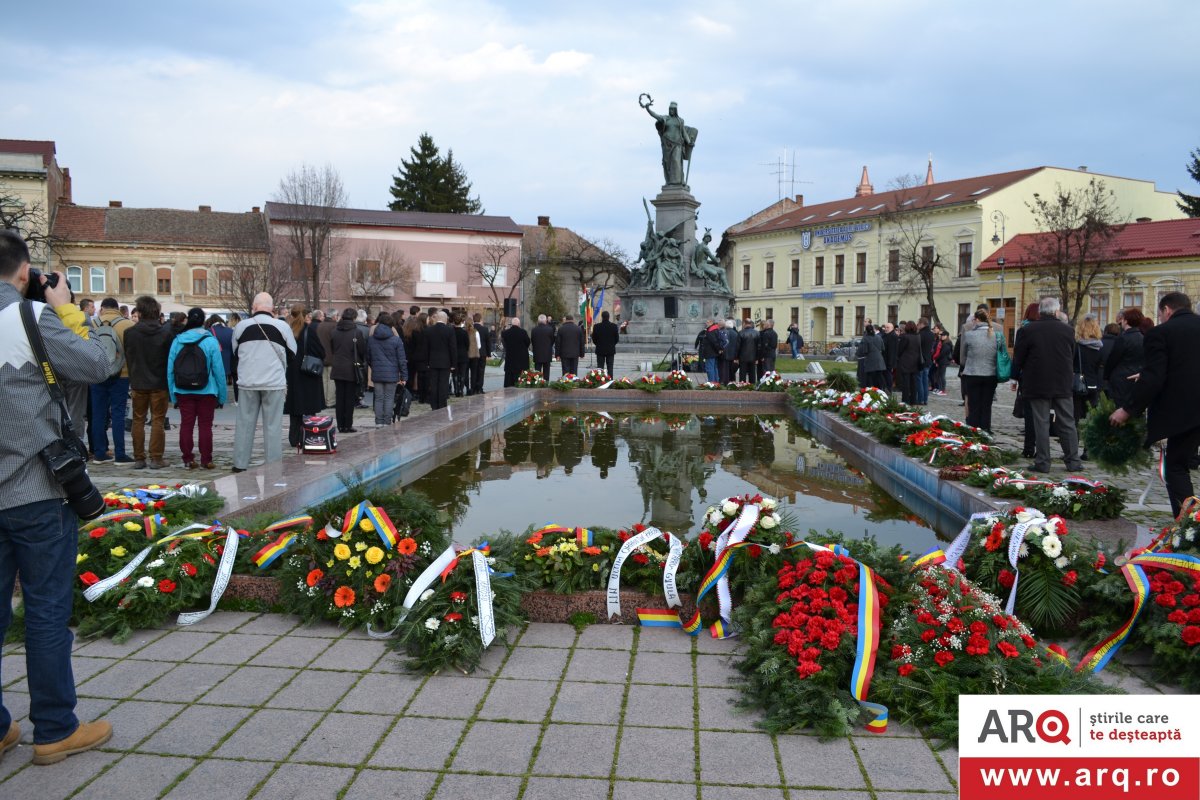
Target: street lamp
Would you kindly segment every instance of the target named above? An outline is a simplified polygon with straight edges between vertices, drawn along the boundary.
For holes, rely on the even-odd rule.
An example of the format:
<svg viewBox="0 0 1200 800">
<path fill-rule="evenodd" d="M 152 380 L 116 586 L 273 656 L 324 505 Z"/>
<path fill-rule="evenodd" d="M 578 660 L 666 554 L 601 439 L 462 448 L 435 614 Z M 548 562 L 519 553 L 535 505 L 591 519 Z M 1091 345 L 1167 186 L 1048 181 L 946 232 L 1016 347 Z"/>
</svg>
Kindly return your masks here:
<svg viewBox="0 0 1200 800">
<path fill-rule="evenodd" d="M 991 217 L 994 224 L 994 234 L 991 240 L 995 247 L 1006 241 L 1006 216 L 1001 210 L 997 209 L 992 212 Z M 1003 321 L 1006 317 L 1005 274 L 1006 259 L 1002 256 L 997 259 L 997 263 L 1001 270 L 1000 283 L 1001 298 L 1000 307 L 1000 317 Z M 998 223 L 1000 227 L 1000 235 L 995 234 L 995 227 Z"/>
</svg>

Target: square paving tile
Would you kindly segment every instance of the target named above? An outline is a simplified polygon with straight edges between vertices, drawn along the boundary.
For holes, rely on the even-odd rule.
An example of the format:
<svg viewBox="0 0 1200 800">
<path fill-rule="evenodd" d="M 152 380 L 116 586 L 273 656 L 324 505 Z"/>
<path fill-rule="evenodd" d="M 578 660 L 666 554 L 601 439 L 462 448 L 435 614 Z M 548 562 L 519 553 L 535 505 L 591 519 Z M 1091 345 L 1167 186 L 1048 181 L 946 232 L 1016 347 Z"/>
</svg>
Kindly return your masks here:
<svg viewBox="0 0 1200 800">
<path fill-rule="evenodd" d="M 742 694 L 736 690 L 706 687 L 699 690 L 700 716 L 700 727 L 722 730 L 759 730 L 757 723 L 762 720 L 762 715 L 758 710 L 741 708 L 734 704 Z"/>
<path fill-rule="evenodd" d="M 188 627 L 192 630 L 201 631 L 227 632 L 235 629 L 249 620 L 259 615 L 255 612 L 246 612 L 218 610 L 205 619 Z"/>
<path fill-rule="evenodd" d="M 922 739 L 855 736 L 853 742 L 873 787 L 880 789 L 937 791 L 950 791 L 954 788 L 937 762 L 928 744 Z"/>
<path fill-rule="evenodd" d="M 211 704 L 246 706 L 260 706 L 295 675 L 299 670 L 282 668 L 244 666 L 238 668 L 203 697 L 201 702 Z"/>
<path fill-rule="evenodd" d="M 194 756 L 202 756 L 212 749 L 250 713 L 247 709 L 199 705 L 188 708 L 138 747 L 148 753 Z"/>
<path fill-rule="evenodd" d="M 543 646 L 561 648 L 569 648 L 574 644 L 576 637 L 576 631 L 572 625 L 557 623 L 541 623 L 531 622 L 518 641 L 519 646 Z"/>
<path fill-rule="evenodd" d="M 388 767 L 401 767 L 417 769 L 442 769 L 448 756 L 456 744 L 466 723 L 461 720 L 412 718 L 404 717 L 397 721 L 395 726 L 370 760 L 371 766 Z"/>
<path fill-rule="evenodd" d="M 459 771 L 485 770 L 491 772 L 522 774 L 527 771 L 533 748 L 541 731 L 537 724 L 528 724 L 478 721 L 471 727 L 456 756 L 451 769 Z"/>
<path fill-rule="evenodd" d="M 99 638 L 89 642 L 76 637 L 75 642 L 75 655 L 92 657 L 123 658 L 137 651 L 166 634 L 166 630 L 152 629 L 135 630 L 128 640 L 119 644 L 108 638 Z"/>
<path fill-rule="evenodd" d="M 133 700 L 121 703 L 106 711 L 101 718 L 110 722 L 113 727 L 113 735 L 107 747 L 115 749 L 131 749 L 165 724 L 185 707 L 181 704 L 150 702 Z"/>
<path fill-rule="evenodd" d="M 739 685 L 742 680 L 741 673 L 733 666 L 734 660 L 728 656 L 708 655 L 699 655 L 696 662 L 697 682 L 699 686 L 727 687 Z"/>
<path fill-rule="evenodd" d="M 301 624 L 291 630 L 288 635 L 316 638 L 335 639 L 341 638 L 346 633 L 346 629 L 332 622 L 324 621 L 317 621 L 310 624 Z"/>
<path fill-rule="evenodd" d="M 566 676 L 567 681 L 592 681 L 624 683 L 629 679 L 630 653 L 626 651 L 608 650 L 575 649 Z"/>
<path fill-rule="evenodd" d="M 697 794 L 696 785 L 692 783 L 665 783 L 659 782 L 625 781 L 618 780 L 613 783 L 613 800 L 645 800 L 650 797 L 656 800 L 695 800 Z"/>
<path fill-rule="evenodd" d="M 776 739 L 786 781 L 789 786 L 843 788 L 853 789 L 864 788 L 866 785 L 848 738 L 843 738 L 821 743 L 816 736 L 800 735 L 780 735 Z"/>
<path fill-rule="evenodd" d="M 952 746 L 936 751 L 936 755 L 940 758 L 943 764 L 950 774 L 956 784 L 959 780 L 959 750 Z"/>
<path fill-rule="evenodd" d="M 352 765 L 356 765 L 364 761 L 393 722 L 388 716 L 339 713 L 331 713 L 310 733 L 305 741 L 288 760 Z"/>
<path fill-rule="evenodd" d="M 440 676 L 432 676 L 425 684 L 405 713 L 411 715 L 457 718 L 467 718 L 473 716 L 489 685 L 486 681 L 474 680 L 463 680 Z"/>
<path fill-rule="evenodd" d="M 316 669 L 364 671 L 369 670 L 387 651 L 385 643 L 376 640 L 341 639 L 330 644 L 309 667 Z M 318 644 L 319 640 L 290 637 L 290 641 L 303 643 L 307 641 L 314 652 L 319 651 L 324 645 Z"/>
<path fill-rule="evenodd" d="M 559 692 L 552 715 L 553 721 L 577 722 L 603 724 L 618 724 L 624 688 L 619 684 L 563 683 Z"/>
<path fill-rule="evenodd" d="M 639 651 L 634 662 L 632 677 L 634 683 L 653 683 L 683 686 L 691 686 L 693 682 L 692 677 L 692 655 L 679 653 L 645 652 Z"/>
<path fill-rule="evenodd" d="M 278 708 L 292 708 L 310 710 L 323 710 L 331 708 L 351 687 L 361 677 L 357 673 L 314 670 L 301 670 L 287 686 L 282 689 L 265 704 L 269 707 Z"/>
<path fill-rule="evenodd" d="M 16 653 L 10 654 L 5 651 L 2 661 L 3 672 L 0 676 L 0 686 L 12 686 L 27 675 L 27 667 L 24 653 Z M 82 680 L 76 671 L 76 681 Z M 74 669 L 74 662 L 79 659 L 75 656 L 72 660 Z"/>
<path fill-rule="evenodd" d="M 529 680 L 558 680 L 570 654 L 570 650 L 553 648 L 535 648 L 518 646 L 514 649 L 500 672 L 501 677 Z"/>
<path fill-rule="evenodd" d="M 592 648 L 622 650 L 627 653 L 632 649 L 634 626 L 624 625 L 595 624 L 589 626 L 582 631 L 576 644 L 576 648 Z"/>
<path fill-rule="evenodd" d="M 258 710 L 213 753 L 218 757 L 276 761 L 282 761 L 319 721 L 321 714 L 317 712 L 275 709 Z"/>
<path fill-rule="evenodd" d="M 135 653 L 132 658 L 143 660 L 170 661 L 184 661 L 216 640 L 221 634 L 213 632 L 202 632 L 187 630 L 176 630 L 166 634 Z"/>
<path fill-rule="evenodd" d="M 200 762 L 191 773 L 166 796 L 165 800 L 212 800 L 216 798 L 241 798 L 248 797 L 252 789 L 262 781 L 273 767 L 271 763 L 217 759 L 213 758 Z"/>
<path fill-rule="evenodd" d="M 557 683 L 552 681 L 508 680 L 500 679 L 493 682 L 480 715 L 484 718 L 536 722 L 541 722 L 545 717 L 558 687 Z"/>
<path fill-rule="evenodd" d="M 608 800 L 608 780 L 591 780 L 564 778 L 545 778 L 533 777 L 528 780 L 523 800 L 562 800 L 567 797 L 576 800 Z M 578 758 L 577 754 L 573 757 Z"/>
<path fill-rule="evenodd" d="M 128 660 L 93 677 L 78 686 L 77 693 L 81 696 L 105 697 L 119 699 L 132 697 L 139 693 L 144 687 L 174 668 L 175 664 L 167 662 L 148 662 Z"/>
<path fill-rule="evenodd" d="M 338 795 L 341 790 L 354 777 L 354 772 L 351 768 L 284 763 L 272 776 L 255 796 L 256 800 L 328 800 Z"/>
<path fill-rule="evenodd" d="M 214 687 L 237 668 L 231 665 L 181 663 L 139 693 L 136 699 L 181 702 L 190 703 Z"/>
<path fill-rule="evenodd" d="M 776 761 L 774 747 L 770 736 L 764 733 L 705 732 L 700 732 L 701 780 L 706 783 L 719 782 L 746 784 L 781 785 L 781 779 Z"/>
<path fill-rule="evenodd" d="M 328 645 L 325 640 L 297 637 L 282 637 L 275 640 L 246 663 L 257 666 L 304 667 L 321 655 Z M 261 636 L 246 636 L 245 638 L 266 642 L 271 641 L 269 637 Z"/>
<path fill-rule="evenodd" d="M 590 776 L 607 778 L 610 772 L 615 745 L 617 728 L 613 726 L 587 726 L 550 724 L 544 733 L 533 772 L 546 775 L 563 775 Z"/>
<path fill-rule="evenodd" d="M 460 800 L 467 797 L 478 797 L 490 800 L 515 800 L 519 795 L 522 779 L 509 777 L 478 775 L 447 774 L 434 797 L 440 800 Z"/>
<path fill-rule="evenodd" d="M 262 650 L 268 647 L 274 641 L 269 637 L 235 633 L 226 634 L 203 650 L 191 657 L 192 662 L 236 664 L 243 664 L 251 659 Z"/>
<path fill-rule="evenodd" d="M 666 726 L 694 728 L 693 690 L 691 686 L 682 687 L 634 684 L 629 687 L 629 691 L 625 714 L 625 724 L 651 727 Z"/>
<path fill-rule="evenodd" d="M 77 685 L 91 677 L 109 669 L 119 662 L 115 659 L 72 655 L 72 672 Z M 24 657 L 22 656 L 19 661 L 22 675 L 26 675 Z M 7 665 L 4 672 L 7 678 L 8 672 Z M 6 665 L 13 660 L 9 658 Z"/>
<path fill-rule="evenodd" d="M 68 797 L 81 785 L 93 779 L 105 767 L 120 758 L 121 754 L 94 750 L 71 757 L 50 769 L 30 766 L 9 778 L 0 787 L 0 796 L 17 800 L 48 800 Z M 19 753 L 24 751 L 29 754 L 20 756 L 25 764 L 32 756 L 32 747 L 21 746 L 16 752 L 10 752 L 0 764 L 0 768 Z"/>
<path fill-rule="evenodd" d="M 702 800 L 782 800 L 784 796 L 782 789 L 766 788 L 752 788 L 709 785 L 703 784 L 701 790 Z"/>
<path fill-rule="evenodd" d="M 427 772 L 369 769 L 364 769 L 355 780 L 341 800 L 378 800 L 383 797 L 392 800 L 424 800 L 437 777 L 437 773 Z"/>
<path fill-rule="evenodd" d="M 299 618 L 291 615 L 265 613 L 247 621 L 236 629 L 239 634 L 259 634 L 276 636 L 286 634 L 296 629 L 300 622 Z"/>
<path fill-rule="evenodd" d="M 630 777 L 672 781 L 694 781 L 694 733 L 690 730 L 642 728 L 625 727 L 622 732 L 616 775 L 623 777 Z M 654 754 L 670 754 L 666 758 L 649 757 Z M 655 787 L 653 794 L 659 796 Z"/>
<path fill-rule="evenodd" d="M 105 798 L 121 798 L 125 800 L 153 800 L 182 773 L 195 763 L 192 759 L 159 757 L 151 755 L 132 754 L 126 756 L 86 788 L 81 794 L 86 797 Z M 49 800 L 48 795 L 40 796 Z"/>
<path fill-rule="evenodd" d="M 28 716 L 30 703 L 30 696 L 28 691 L 6 690 L 4 693 L 4 700 L 6 707 L 9 711 L 12 719 L 19 721 L 23 720 Z M 22 689 L 28 688 L 23 685 Z"/>
<path fill-rule="evenodd" d="M 372 672 L 363 675 L 346 696 L 338 702 L 337 709 L 341 711 L 374 713 L 392 715 L 399 714 L 421 685 L 422 678 L 416 675 Z"/>
<path fill-rule="evenodd" d="M 692 651 L 693 637 L 683 634 L 678 628 L 640 628 L 638 640 L 638 651 L 688 653 Z"/>
</svg>

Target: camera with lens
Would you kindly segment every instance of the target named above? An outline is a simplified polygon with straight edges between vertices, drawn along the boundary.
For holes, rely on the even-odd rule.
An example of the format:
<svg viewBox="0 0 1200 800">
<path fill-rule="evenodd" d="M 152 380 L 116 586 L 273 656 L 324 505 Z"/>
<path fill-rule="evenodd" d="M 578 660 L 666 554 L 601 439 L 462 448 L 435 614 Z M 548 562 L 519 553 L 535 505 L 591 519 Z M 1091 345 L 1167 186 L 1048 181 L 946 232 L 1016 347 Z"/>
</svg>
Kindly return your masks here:
<svg viewBox="0 0 1200 800">
<path fill-rule="evenodd" d="M 87 472 L 86 461 L 77 450 L 60 439 L 50 444 L 40 452 L 56 479 L 67 495 L 67 504 L 80 519 L 89 520 L 99 516 L 104 512 L 105 504 L 102 496 L 92 483 Z"/>
<path fill-rule="evenodd" d="M 48 273 L 43 273 L 39 270 L 31 267 L 29 271 L 29 283 L 26 289 L 25 295 L 27 299 L 38 302 L 46 302 L 45 291 L 46 287 L 53 287 L 57 286 L 59 279 L 59 274 L 54 272 Z M 47 282 L 43 285 L 41 278 L 44 274 Z"/>
</svg>

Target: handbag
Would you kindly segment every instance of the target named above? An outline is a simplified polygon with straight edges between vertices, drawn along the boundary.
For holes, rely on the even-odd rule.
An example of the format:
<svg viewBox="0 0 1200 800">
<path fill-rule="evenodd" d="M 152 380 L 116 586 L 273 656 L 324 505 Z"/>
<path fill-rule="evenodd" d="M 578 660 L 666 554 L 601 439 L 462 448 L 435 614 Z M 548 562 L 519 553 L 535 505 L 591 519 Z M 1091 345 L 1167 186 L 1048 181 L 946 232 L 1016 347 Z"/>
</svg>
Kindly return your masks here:
<svg viewBox="0 0 1200 800">
<path fill-rule="evenodd" d="M 355 379 L 359 388 L 364 388 L 367 384 L 367 368 L 365 364 L 360 361 L 358 353 L 357 342 L 358 340 L 356 336 L 352 341 L 354 361 Z"/>
<path fill-rule="evenodd" d="M 412 399 L 412 395 L 406 386 L 399 386 L 396 391 L 395 412 L 396 416 L 401 418 L 409 416 L 411 408 Z"/>
<path fill-rule="evenodd" d="M 314 376 L 323 376 L 324 364 L 323 360 L 317 357 L 305 354 L 300 362 L 300 369 L 302 373 Z M 306 327 L 302 346 L 306 353 L 306 344 L 308 332 Z"/>
<path fill-rule="evenodd" d="M 996 375 L 998 382 L 1005 382 L 1011 379 L 1011 359 L 1001 333 L 997 330 L 996 335 Z"/>
<path fill-rule="evenodd" d="M 1081 356 L 1077 346 L 1076 353 L 1076 370 L 1073 375 L 1072 390 L 1074 395 L 1078 397 L 1086 397 L 1089 393 L 1089 389 L 1082 371 Z"/>
<path fill-rule="evenodd" d="M 1025 401 L 1019 388 L 1019 386 L 1015 396 L 1014 405 L 1012 411 L 1012 416 L 1019 419 L 1025 419 Z"/>
</svg>

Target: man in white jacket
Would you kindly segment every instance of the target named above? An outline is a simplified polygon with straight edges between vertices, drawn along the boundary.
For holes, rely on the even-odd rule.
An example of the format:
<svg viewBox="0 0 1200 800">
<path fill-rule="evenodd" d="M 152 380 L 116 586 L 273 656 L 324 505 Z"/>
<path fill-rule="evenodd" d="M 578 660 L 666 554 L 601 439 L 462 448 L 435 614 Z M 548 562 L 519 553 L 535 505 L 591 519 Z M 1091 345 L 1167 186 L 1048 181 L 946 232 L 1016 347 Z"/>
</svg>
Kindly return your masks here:
<svg viewBox="0 0 1200 800">
<path fill-rule="evenodd" d="M 297 345 L 289 325 L 274 316 L 273 298 L 267 293 L 260 293 L 254 297 L 251 316 L 236 325 L 232 337 L 233 349 L 232 366 L 238 401 L 236 421 L 233 472 L 242 472 L 248 468 L 253 446 L 255 430 L 262 413 L 265 459 L 268 463 L 282 459 L 282 413 L 285 400 L 288 359 L 296 357 Z"/>
</svg>

